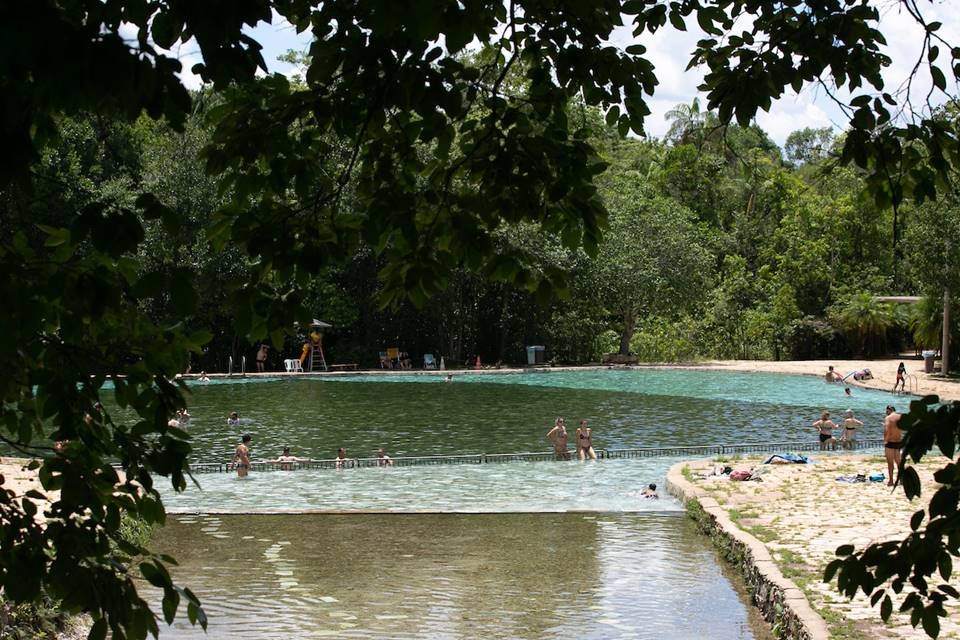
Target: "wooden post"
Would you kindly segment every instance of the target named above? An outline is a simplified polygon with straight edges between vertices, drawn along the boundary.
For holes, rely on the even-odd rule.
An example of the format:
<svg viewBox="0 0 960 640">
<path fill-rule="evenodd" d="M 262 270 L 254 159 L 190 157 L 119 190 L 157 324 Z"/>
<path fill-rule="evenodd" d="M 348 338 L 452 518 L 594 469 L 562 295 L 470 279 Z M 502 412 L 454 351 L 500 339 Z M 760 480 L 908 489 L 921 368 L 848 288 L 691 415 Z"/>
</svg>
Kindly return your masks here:
<svg viewBox="0 0 960 640">
<path fill-rule="evenodd" d="M 945 288 L 943 303 L 944 304 L 943 313 L 942 342 L 941 351 L 942 361 L 941 374 L 946 375 L 949 369 L 949 350 L 950 328 L 950 293 L 948 288 Z"/>
</svg>

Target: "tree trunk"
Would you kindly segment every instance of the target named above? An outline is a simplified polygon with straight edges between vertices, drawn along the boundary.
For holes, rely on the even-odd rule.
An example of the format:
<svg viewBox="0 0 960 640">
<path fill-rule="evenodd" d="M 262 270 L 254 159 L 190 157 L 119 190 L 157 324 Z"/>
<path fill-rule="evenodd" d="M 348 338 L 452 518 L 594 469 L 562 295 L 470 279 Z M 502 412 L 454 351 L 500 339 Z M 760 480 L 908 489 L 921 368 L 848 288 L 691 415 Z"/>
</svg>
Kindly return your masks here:
<svg viewBox="0 0 960 640">
<path fill-rule="evenodd" d="M 623 328 L 621 336 L 620 347 L 619 353 L 622 355 L 628 355 L 630 350 L 630 342 L 635 331 L 636 314 L 633 309 L 624 310 L 623 317 Z"/>
<path fill-rule="evenodd" d="M 941 371 L 942 375 L 946 375 L 949 370 L 949 366 L 950 318 L 950 294 L 949 289 L 945 289 L 943 302 L 944 310 L 943 315 L 942 344 L 941 348 L 942 364 Z"/>
</svg>

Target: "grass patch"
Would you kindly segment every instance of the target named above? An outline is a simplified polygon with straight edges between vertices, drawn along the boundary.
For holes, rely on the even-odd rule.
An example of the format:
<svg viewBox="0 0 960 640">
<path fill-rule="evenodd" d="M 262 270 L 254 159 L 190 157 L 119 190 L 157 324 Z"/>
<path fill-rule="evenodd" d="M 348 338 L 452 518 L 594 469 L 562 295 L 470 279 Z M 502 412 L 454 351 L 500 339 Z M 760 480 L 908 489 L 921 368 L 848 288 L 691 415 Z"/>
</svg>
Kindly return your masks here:
<svg viewBox="0 0 960 640">
<path fill-rule="evenodd" d="M 855 622 L 845 617 L 837 611 L 828 607 L 815 607 L 816 611 L 820 614 L 830 629 L 831 635 L 831 640 L 868 640 L 869 637 L 862 631 L 858 629 Z"/>
<path fill-rule="evenodd" d="M 694 480 L 693 474 L 688 465 L 684 465 L 681 469 L 681 473 L 684 479 L 693 484 Z"/>
<path fill-rule="evenodd" d="M 779 535 L 773 528 L 763 525 L 756 525 L 747 529 L 748 532 L 762 542 L 767 543 L 779 540 Z"/>
</svg>

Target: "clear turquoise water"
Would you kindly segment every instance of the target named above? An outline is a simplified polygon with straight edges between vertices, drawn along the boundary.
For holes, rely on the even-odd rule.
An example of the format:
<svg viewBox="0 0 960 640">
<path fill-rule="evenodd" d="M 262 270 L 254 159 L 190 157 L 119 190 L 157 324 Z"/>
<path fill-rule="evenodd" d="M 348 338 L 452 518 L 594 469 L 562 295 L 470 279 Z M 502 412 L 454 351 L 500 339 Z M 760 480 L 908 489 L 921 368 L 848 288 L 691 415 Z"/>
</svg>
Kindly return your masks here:
<svg viewBox="0 0 960 640">
<path fill-rule="evenodd" d="M 677 458 L 649 458 L 590 462 L 523 462 L 499 464 L 254 472 L 244 480 L 230 473 L 198 474 L 201 489 L 192 486 L 182 495 L 165 494 L 166 507 L 175 514 L 156 540 L 160 551 L 172 553 L 182 564 L 174 573 L 202 597 L 212 618 L 211 638 L 596 638 L 770 638 L 769 630 L 758 620 L 738 580 L 729 577 L 708 541 L 697 535 L 678 503 L 663 492 L 664 473 Z M 270 459 L 288 445 L 297 456 L 329 458 L 340 445 L 353 457 L 371 456 L 382 445 L 394 456 L 548 450 L 544 436 L 557 415 L 564 415 L 572 429 L 580 418 L 589 419 L 599 448 L 814 439 L 810 424 L 822 410 L 854 409 L 877 434 L 887 394 L 858 391 L 853 400 L 816 378 L 678 370 L 642 369 L 494 375 L 457 374 L 452 384 L 433 376 L 364 376 L 221 382 L 191 386 L 190 406 L 196 461 L 227 461 L 242 432 L 254 435 L 253 459 Z M 203 634 L 179 621 L 166 637 L 200 638 Z M 661 486 L 661 499 L 648 501 L 637 494 L 650 481 Z M 226 425 L 226 415 L 235 409 L 246 421 L 239 428 Z M 294 511 L 300 515 L 262 515 Z"/>
<path fill-rule="evenodd" d="M 857 389 L 853 398 L 844 397 L 842 388 L 813 377 L 663 369 L 634 369 L 486 375 L 457 374 L 453 383 L 446 383 L 441 376 L 358 376 L 331 378 L 308 377 L 267 381 L 244 379 L 191 386 L 189 405 L 193 418 L 190 425 L 196 461 L 227 461 L 242 433 L 252 434 L 254 459 L 271 459 L 288 445 L 295 455 L 320 459 L 334 457 L 338 447 L 344 446 L 351 457 L 371 457 L 379 446 L 396 456 L 415 455 L 541 451 L 549 449 L 544 436 L 558 414 L 565 417 L 571 434 L 580 418 L 590 420 L 596 448 L 627 448 L 748 442 L 753 443 L 814 440 L 811 424 L 824 409 L 837 414 L 850 407 L 866 424 L 861 437 L 880 435 L 884 408 L 892 396 L 881 392 Z M 237 410 L 246 422 L 238 428 L 226 425 L 227 413 Z"/>
</svg>

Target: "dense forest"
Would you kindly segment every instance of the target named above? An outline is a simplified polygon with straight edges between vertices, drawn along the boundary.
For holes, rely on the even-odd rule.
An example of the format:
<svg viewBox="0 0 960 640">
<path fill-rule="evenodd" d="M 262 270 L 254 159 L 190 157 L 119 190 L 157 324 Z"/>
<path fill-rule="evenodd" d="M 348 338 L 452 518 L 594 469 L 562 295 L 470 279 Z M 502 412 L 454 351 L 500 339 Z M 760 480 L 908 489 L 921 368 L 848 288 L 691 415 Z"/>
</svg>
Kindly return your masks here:
<svg viewBox="0 0 960 640">
<path fill-rule="evenodd" d="M 376 366 L 378 352 L 391 345 L 409 352 L 416 364 L 424 352 L 444 357 L 449 367 L 474 362 L 477 355 L 484 364 L 524 362 L 526 344 L 546 345 L 548 362 L 595 363 L 606 353 L 636 354 L 642 361 L 686 361 L 707 358 L 782 359 L 853 356 L 938 348 L 944 287 L 960 290 L 956 269 L 960 221 L 956 192 L 933 203 L 880 209 L 864 193 L 861 173 L 836 161 L 837 137 L 829 128 L 793 131 L 782 150 L 759 127 L 724 126 L 696 101 L 669 111 L 670 130 L 663 139 L 622 138 L 595 110 L 571 104 L 570 118 L 577 118 L 606 165 L 597 179 L 597 194 L 610 215 L 595 257 L 568 249 L 546 230 L 522 223 L 502 226 L 495 237 L 503 264 L 481 273 L 465 264 L 451 265 L 445 289 L 416 305 L 406 300 L 385 302 L 380 294 L 383 266 L 378 248 L 359 241 L 343 264 L 318 268 L 304 287 L 315 316 L 333 325 L 325 335 L 328 361 Z M 251 266 L 243 251 L 217 246 L 215 213 L 229 200 L 231 184 L 207 171 L 217 95 L 201 95 L 183 133 L 145 117 L 131 124 L 94 115 L 61 121 L 61 144 L 46 151 L 34 176 L 33 194 L 8 190 L 3 199 L 5 234 L 38 234 L 40 229 L 71 226 L 70 217 L 90 201 L 108 202 L 120 212 L 135 209 L 134 194 L 147 190 L 178 214 L 176 226 L 161 219 L 145 220 L 140 269 L 190 276 L 196 291 L 171 291 L 151 299 L 150 315 L 157 323 L 179 323 L 213 333 L 204 354 L 193 356 L 194 370 L 225 371 L 230 356 L 252 362 L 257 347 L 234 333 L 233 322 L 243 309 L 234 303 L 230 283 L 243 282 Z M 510 270 L 515 259 L 552 281 L 554 296 L 499 276 L 495 269 Z M 298 336 L 289 335 L 283 348 L 271 351 L 268 368 L 279 368 L 281 358 L 298 356 Z M 875 300 L 878 295 L 923 295 L 918 305 L 890 304 Z M 178 315 L 177 296 L 198 296 L 198 304 L 188 317 Z M 332 144 L 333 153 L 320 163 L 347 162 Z M 124 234 L 122 223 L 109 232 Z M 272 239 L 250 238 L 253 245 Z"/>
</svg>

